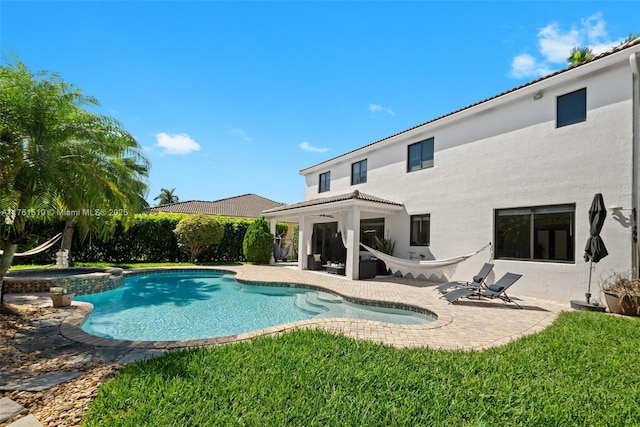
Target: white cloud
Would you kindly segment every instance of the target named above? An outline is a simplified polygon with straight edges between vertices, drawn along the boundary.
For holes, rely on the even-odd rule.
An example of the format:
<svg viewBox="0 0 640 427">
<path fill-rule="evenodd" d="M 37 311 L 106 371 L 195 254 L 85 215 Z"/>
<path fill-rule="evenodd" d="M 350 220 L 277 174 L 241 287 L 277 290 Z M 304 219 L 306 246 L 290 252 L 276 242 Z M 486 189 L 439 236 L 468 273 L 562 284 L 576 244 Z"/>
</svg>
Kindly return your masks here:
<svg viewBox="0 0 640 427">
<path fill-rule="evenodd" d="M 554 63 L 566 63 L 566 59 L 573 48 L 582 44 L 582 38 L 579 32 L 574 28 L 565 33 L 561 31 L 558 24 L 554 23 L 547 26 L 541 29 L 538 34 L 540 48 L 540 52 L 547 61 Z"/>
<path fill-rule="evenodd" d="M 389 114 L 390 115 L 395 115 L 395 112 L 390 109 L 377 104 L 370 103 L 369 106 L 369 110 L 374 113 L 379 112 L 385 112 Z"/>
<path fill-rule="evenodd" d="M 234 128 L 232 129 L 231 130 L 231 134 L 235 136 L 239 137 L 245 141 L 248 142 L 252 141 L 252 138 L 248 136 L 248 134 L 243 130 L 238 128 Z"/>
<path fill-rule="evenodd" d="M 545 75 L 551 73 L 551 70 L 543 64 L 538 63 L 534 57 L 528 54 L 523 54 L 515 57 L 512 62 L 512 69 L 510 75 L 515 78 L 522 78 L 539 75 Z"/>
<path fill-rule="evenodd" d="M 326 148 L 320 148 L 312 146 L 312 145 L 305 141 L 303 141 L 303 142 L 299 144 L 299 146 L 303 151 L 310 152 L 323 153 L 328 151 L 330 149 Z"/>
<path fill-rule="evenodd" d="M 565 30 L 557 23 L 551 23 L 540 29 L 537 35 L 539 55 L 523 54 L 517 55 L 513 60 L 510 76 L 516 78 L 522 78 L 541 77 L 561 68 L 568 66 L 567 59 L 574 47 L 583 46 L 589 47 L 596 55 L 605 52 L 618 45 L 623 39 L 611 40 L 606 30 L 606 22 L 600 12 L 580 20 L 580 24 Z"/>
<path fill-rule="evenodd" d="M 602 13 L 599 12 L 587 18 L 583 18 L 581 21 L 582 25 L 586 30 L 587 34 L 587 39 L 590 41 L 597 41 L 608 36 L 605 28 L 606 24 L 602 16 Z"/>
<path fill-rule="evenodd" d="M 164 149 L 165 153 L 173 155 L 182 155 L 187 154 L 193 151 L 199 151 L 201 147 L 198 143 L 186 134 L 178 134 L 170 135 L 166 133 L 160 133 L 156 135 L 157 143 L 156 145 Z"/>
</svg>

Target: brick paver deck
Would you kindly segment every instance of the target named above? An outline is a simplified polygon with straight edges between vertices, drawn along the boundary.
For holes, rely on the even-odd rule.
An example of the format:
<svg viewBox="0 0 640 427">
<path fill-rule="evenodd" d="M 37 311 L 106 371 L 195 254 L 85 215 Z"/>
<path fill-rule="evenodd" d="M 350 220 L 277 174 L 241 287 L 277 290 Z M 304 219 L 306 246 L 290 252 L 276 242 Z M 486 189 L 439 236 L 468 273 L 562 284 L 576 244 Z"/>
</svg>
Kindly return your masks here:
<svg viewBox="0 0 640 427">
<path fill-rule="evenodd" d="M 77 307 L 62 323 L 60 331 L 66 338 L 95 346 L 138 348 L 172 348 L 199 345 L 214 345 L 250 339 L 258 336 L 279 333 L 296 328 L 316 328 L 339 333 L 358 339 L 364 339 L 391 345 L 399 348 L 423 346 L 440 349 L 483 349 L 504 344 L 519 337 L 540 331 L 552 323 L 560 311 L 570 310 L 569 303 L 517 296 L 517 284 L 513 286 L 510 296 L 518 301 L 522 309 L 518 309 L 514 304 L 506 304 L 501 301 L 479 301 L 465 300 L 450 304 L 439 298 L 439 293 L 433 288 L 436 284 L 420 280 L 379 276 L 372 280 L 351 281 L 341 276 L 309 271 L 301 271 L 291 267 L 242 265 L 218 268 L 236 273 L 237 280 L 249 282 L 270 283 L 293 283 L 311 286 L 347 297 L 362 300 L 374 300 L 416 306 L 436 314 L 438 320 L 424 325 L 403 325 L 353 319 L 316 319 L 300 321 L 227 337 L 187 341 L 159 342 L 139 342 L 105 339 L 86 334 L 79 326 L 90 311 L 89 304 L 74 302 Z"/>
</svg>

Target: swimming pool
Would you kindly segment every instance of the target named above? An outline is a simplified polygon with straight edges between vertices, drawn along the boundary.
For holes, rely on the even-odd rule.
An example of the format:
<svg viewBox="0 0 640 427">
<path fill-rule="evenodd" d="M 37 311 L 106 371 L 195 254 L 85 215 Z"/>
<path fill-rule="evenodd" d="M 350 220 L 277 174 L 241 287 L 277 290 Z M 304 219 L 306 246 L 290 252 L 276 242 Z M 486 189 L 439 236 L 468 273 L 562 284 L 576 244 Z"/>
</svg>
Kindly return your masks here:
<svg viewBox="0 0 640 427">
<path fill-rule="evenodd" d="M 81 327 L 87 333 L 106 338 L 141 341 L 165 341 L 198 339 L 228 336 L 301 320 L 317 318 L 353 318 L 414 325 L 433 322 L 435 318 L 427 314 L 394 308 L 378 307 L 351 303 L 336 295 L 316 290 L 284 285 L 279 286 L 242 284 L 231 275 L 217 271 L 170 271 L 127 277 L 120 288 L 93 294 L 75 296 L 75 300 L 92 303 L 95 307 Z"/>
</svg>

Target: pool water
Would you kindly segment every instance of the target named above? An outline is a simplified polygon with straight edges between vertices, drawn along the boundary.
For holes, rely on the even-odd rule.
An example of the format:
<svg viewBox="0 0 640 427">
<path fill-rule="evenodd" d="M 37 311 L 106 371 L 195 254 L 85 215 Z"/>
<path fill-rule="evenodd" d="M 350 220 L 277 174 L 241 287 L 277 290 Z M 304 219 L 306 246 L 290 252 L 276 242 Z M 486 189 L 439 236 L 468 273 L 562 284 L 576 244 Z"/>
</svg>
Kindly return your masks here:
<svg viewBox="0 0 640 427">
<path fill-rule="evenodd" d="M 212 338 L 238 334 L 305 319 L 345 317 L 406 324 L 423 324 L 436 320 L 431 316 L 406 310 L 368 306 L 350 303 L 333 294 L 301 288 L 280 286 L 247 285 L 237 282 L 233 276 L 220 272 L 197 272 L 173 271 L 128 277 L 120 288 L 100 293 L 75 296 L 75 300 L 92 303 L 94 308 L 82 327 L 85 332 L 98 336 L 123 340 L 164 341 Z"/>
</svg>

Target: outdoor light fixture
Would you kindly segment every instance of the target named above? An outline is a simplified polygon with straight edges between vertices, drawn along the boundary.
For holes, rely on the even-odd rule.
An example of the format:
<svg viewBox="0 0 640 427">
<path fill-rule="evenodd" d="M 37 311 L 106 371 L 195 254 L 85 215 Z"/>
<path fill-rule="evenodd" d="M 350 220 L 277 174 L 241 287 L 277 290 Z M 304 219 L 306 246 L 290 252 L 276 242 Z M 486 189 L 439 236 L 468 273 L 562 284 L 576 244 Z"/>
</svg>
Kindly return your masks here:
<svg viewBox="0 0 640 427">
<path fill-rule="evenodd" d="M 623 207 L 621 206 L 611 206 L 607 208 L 607 210 L 611 215 L 615 215 L 620 213 L 623 209 Z"/>
<path fill-rule="evenodd" d="M 543 97 L 543 93 L 542 90 L 538 90 L 534 95 L 533 98 L 534 100 L 538 100 L 542 98 Z"/>
</svg>

